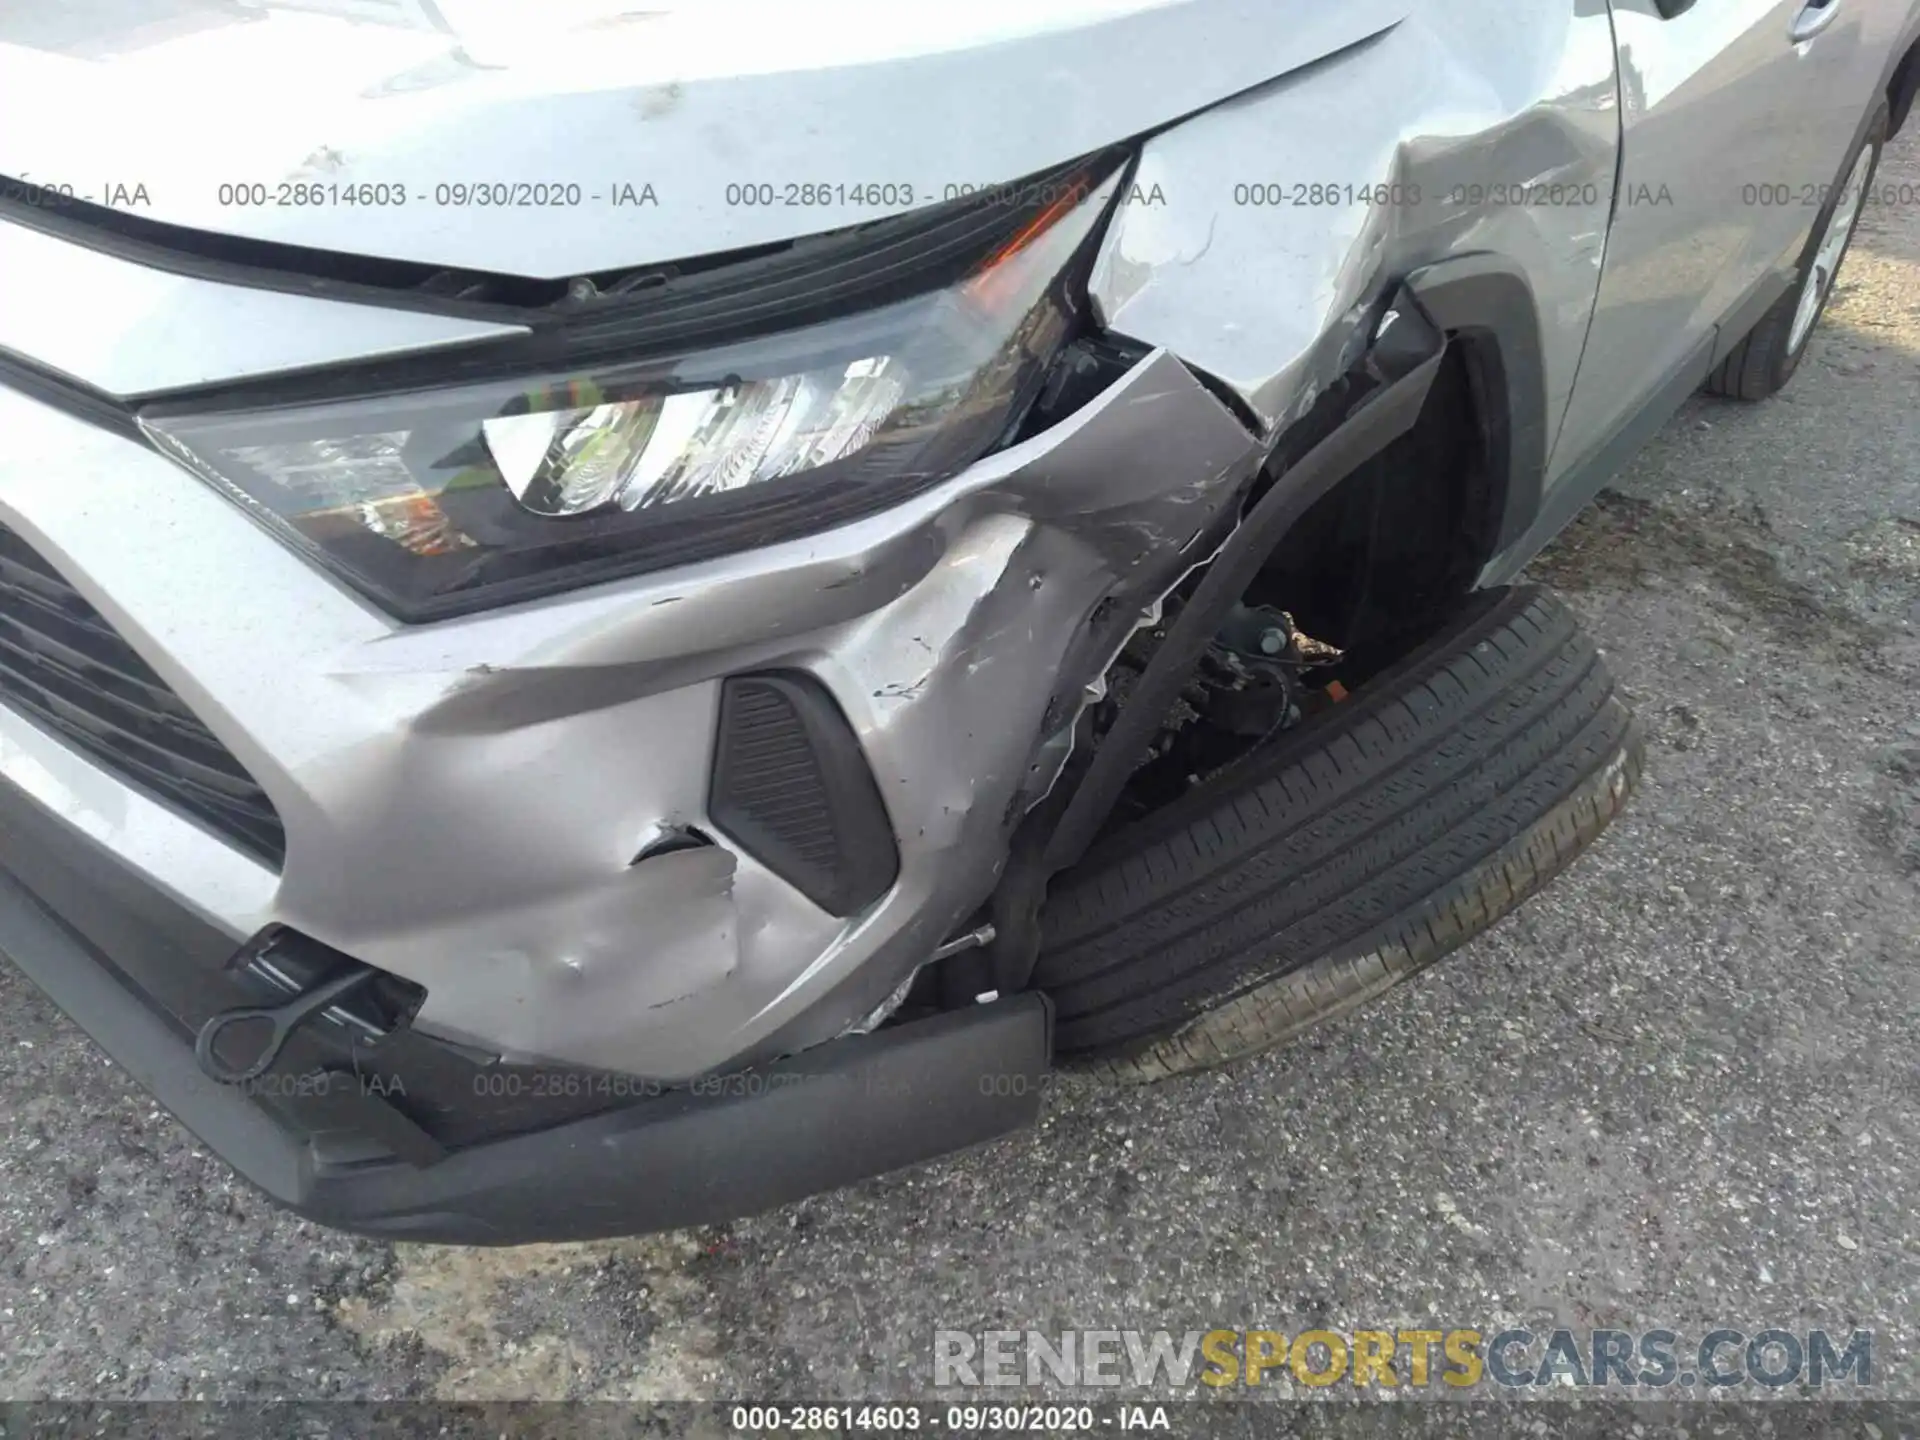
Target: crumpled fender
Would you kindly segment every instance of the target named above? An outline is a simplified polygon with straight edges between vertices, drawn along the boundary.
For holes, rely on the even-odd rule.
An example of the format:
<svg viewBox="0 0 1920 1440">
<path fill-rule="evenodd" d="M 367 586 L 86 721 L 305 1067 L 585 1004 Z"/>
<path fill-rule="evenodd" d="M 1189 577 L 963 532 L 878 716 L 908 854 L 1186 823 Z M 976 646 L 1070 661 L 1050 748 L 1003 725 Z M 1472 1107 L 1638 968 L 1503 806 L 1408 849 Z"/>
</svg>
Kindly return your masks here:
<svg viewBox="0 0 1920 1440">
<path fill-rule="evenodd" d="M 1171 350 L 1240 400 L 1270 441 L 1309 410 L 1328 384 L 1352 367 L 1367 343 L 1365 321 L 1392 284 L 1425 265 L 1475 252 L 1499 256 L 1531 289 L 1547 427 L 1555 427 L 1570 394 L 1597 289 L 1614 189 L 1618 142 L 1614 46 L 1604 3 L 1519 8 L 1496 0 L 1450 0 L 1421 9 L 1390 32 L 1214 108 L 1150 140 L 1098 257 L 1090 288 L 1100 321 L 1122 336 Z"/>
</svg>

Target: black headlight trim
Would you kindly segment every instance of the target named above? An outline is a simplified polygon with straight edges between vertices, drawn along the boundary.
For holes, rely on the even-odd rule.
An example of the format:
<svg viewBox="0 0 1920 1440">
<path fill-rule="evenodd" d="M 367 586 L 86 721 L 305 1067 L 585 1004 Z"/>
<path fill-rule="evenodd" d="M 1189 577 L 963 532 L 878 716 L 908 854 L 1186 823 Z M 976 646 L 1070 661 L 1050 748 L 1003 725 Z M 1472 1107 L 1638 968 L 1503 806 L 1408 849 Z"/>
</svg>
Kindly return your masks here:
<svg viewBox="0 0 1920 1440">
<path fill-rule="evenodd" d="M 512 321 L 530 327 L 521 333 L 403 354 L 290 370 L 258 378 L 134 394 L 125 403 L 144 418 L 243 412 L 514 378 L 525 373 L 667 356 L 691 346 L 711 347 L 799 328 L 918 296 L 954 284 L 1066 194 L 1094 192 L 1132 158 L 1127 147 L 1115 147 L 1091 157 L 935 206 L 793 241 L 781 247 L 700 258 L 697 270 L 668 266 L 623 273 L 637 288 L 600 294 L 590 301 Z M 1097 225 L 1090 246 L 1105 228 Z"/>
</svg>

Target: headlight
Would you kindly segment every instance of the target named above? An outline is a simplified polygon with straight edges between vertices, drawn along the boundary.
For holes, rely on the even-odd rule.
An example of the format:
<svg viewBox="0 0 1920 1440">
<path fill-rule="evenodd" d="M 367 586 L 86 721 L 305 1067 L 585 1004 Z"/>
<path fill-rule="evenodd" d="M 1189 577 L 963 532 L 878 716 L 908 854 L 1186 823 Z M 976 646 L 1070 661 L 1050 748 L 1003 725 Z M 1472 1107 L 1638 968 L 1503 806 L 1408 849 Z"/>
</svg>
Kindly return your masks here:
<svg viewBox="0 0 1920 1440">
<path fill-rule="evenodd" d="M 852 518 L 944 480 L 1005 439 L 1030 402 L 1050 360 L 1070 334 L 1078 301 L 1071 275 L 1114 191 L 1118 176 L 1075 173 L 1041 191 L 1015 190 L 969 210 L 962 251 L 947 228 L 938 268 L 880 247 L 860 274 L 887 277 L 886 300 L 828 319 L 700 348 L 642 343 L 622 348 L 617 325 L 592 331 L 595 360 L 458 385 L 382 386 L 384 393 L 209 412 L 188 401 L 141 411 L 151 441 L 402 619 L 427 619 L 791 537 Z M 649 300 L 618 307 L 647 327 Z M 727 312 L 737 333 L 742 304 Z"/>
</svg>

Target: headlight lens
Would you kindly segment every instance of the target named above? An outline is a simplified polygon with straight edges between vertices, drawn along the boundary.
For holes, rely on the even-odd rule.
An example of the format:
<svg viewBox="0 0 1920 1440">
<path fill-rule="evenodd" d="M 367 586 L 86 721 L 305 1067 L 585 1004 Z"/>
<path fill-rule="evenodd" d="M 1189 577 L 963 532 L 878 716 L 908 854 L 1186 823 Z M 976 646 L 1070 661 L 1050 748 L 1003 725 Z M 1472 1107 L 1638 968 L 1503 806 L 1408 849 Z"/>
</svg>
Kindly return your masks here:
<svg viewBox="0 0 1920 1440">
<path fill-rule="evenodd" d="M 719 494 L 831 463 L 863 449 L 895 412 L 914 381 L 898 356 L 867 356 L 804 373 L 561 410 L 537 410 L 485 420 L 480 428 L 502 480 L 526 509 L 545 516 L 575 515 L 615 504 L 626 510 Z"/>
<path fill-rule="evenodd" d="M 599 363 L 571 372 L 260 410 L 142 414 L 153 443 L 403 619 L 427 619 L 803 534 L 867 512 L 945 479 L 1000 442 L 1028 405 L 1052 357 L 1071 332 L 1076 294 L 1067 274 L 1110 200 L 1116 177 L 1092 186 L 1083 179 L 1043 205 L 1009 213 L 1016 225 L 951 284 L 832 320 L 690 353 Z"/>
</svg>

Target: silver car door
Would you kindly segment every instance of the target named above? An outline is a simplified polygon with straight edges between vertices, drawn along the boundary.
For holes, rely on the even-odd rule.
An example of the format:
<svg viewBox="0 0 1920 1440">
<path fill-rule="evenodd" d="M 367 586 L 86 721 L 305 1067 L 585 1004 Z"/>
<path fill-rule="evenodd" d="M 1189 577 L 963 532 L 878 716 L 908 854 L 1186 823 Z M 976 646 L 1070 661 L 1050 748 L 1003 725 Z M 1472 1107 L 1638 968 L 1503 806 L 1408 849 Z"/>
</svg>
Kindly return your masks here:
<svg viewBox="0 0 1920 1440">
<path fill-rule="evenodd" d="M 1586 464 L 1647 410 L 1648 401 L 1687 392 L 1706 375 L 1719 321 L 1746 323 L 1754 305 L 1780 291 L 1780 268 L 1794 265 L 1819 207 L 1805 202 L 1833 183 L 1868 107 L 1884 56 L 1862 36 L 1879 33 L 1874 0 L 1612 0 L 1621 94 L 1622 150 L 1614 216 L 1608 236 L 1599 293 L 1572 398 L 1549 463 L 1550 478 Z"/>
</svg>

